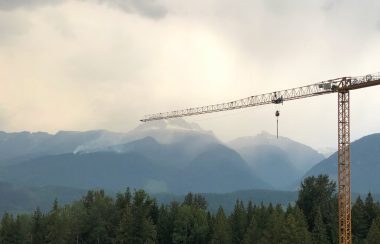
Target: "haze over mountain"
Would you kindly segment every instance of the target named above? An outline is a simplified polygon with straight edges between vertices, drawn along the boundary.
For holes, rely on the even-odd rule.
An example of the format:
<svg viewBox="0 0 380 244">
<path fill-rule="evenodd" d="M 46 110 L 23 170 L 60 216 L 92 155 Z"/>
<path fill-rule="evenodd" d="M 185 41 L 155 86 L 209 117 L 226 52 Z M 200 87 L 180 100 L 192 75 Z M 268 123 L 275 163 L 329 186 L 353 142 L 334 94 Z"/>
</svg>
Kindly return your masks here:
<svg viewBox="0 0 380 244">
<path fill-rule="evenodd" d="M 351 152 L 351 184 L 352 192 L 366 193 L 367 192 L 380 193 L 380 180 L 379 176 L 380 168 L 380 133 L 366 136 L 358 140 L 351 143 L 350 154 Z M 334 179 L 337 180 L 337 153 L 334 153 L 333 155 L 317 164 L 305 174 L 305 177 L 310 175 L 327 174 Z"/>
<path fill-rule="evenodd" d="M 337 151 L 337 148 L 335 147 L 321 147 L 323 148 L 318 148 L 317 150 L 320 154 L 324 155 L 325 158 L 328 158 L 329 157 Z"/>
<path fill-rule="evenodd" d="M 284 137 L 277 137 L 266 132 L 264 132 L 254 137 L 244 137 L 238 138 L 228 144 L 232 148 L 236 150 L 245 160 L 249 165 L 253 171 L 259 175 L 276 189 L 289 189 L 292 184 L 300 179 L 306 171 L 319 162 L 324 159 L 324 156 L 308 146 Z"/>
<path fill-rule="evenodd" d="M 118 140 L 122 140 L 125 136 L 124 134 L 105 131 L 103 130 L 96 131 L 76 132 L 65 131 L 61 131 L 53 135 L 43 132 L 38 132 L 34 133 L 26 132 L 12 133 L 0 132 L 0 165 L 6 165 L 46 155 L 54 155 L 74 152 L 84 145 L 90 144 L 92 145 L 101 143 L 102 145 L 111 143 Z"/>
<path fill-rule="evenodd" d="M 204 130 L 197 124 L 193 123 L 189 123 L 179 117 L 178 119 L 152 121 L 147 123 L 143 123 L 134 129 L 126 133 L 122 133 L 112 134 L 104 139 L 104 136 L 98 138 L 94 140 L 84 143 L 76 148 L 75 152 L 92 152 L 105 150 L 111 146 L 123 144 L 148 137 L 152 137 L 158 142 L 162 144 L 168 144 L 181 143 L 187 140 L 193 140 L 194 145 L 192 146 L 201 148 L 206 143 L 219 143 L 219 141 L 211 131 Z"/>
<path fill-rule="evenodd" d="M 169 192 L 184 193 L 189 191 L 206 192 L 225 192 L 244 189 L 260 188 L 271 188 L 271 186 L 260 179 L 247 165 L 238 153 L 223 145 L 212 133 L 204 131 L 195 125 L 187 123 L 183 120 L 174 120 L 170 122 L 162 121 L 155 123 L 147 123 L 124 135 L 105 132 L 110 139 L 113 134 L 116 140 L 104 140 L 100 132 L 92 132 L 95 136 L 91 137 L 89 141 L 80 141 L 82 145 L 74 144 L 64 150 L 73 150 L 68 153 L 39 156 L 3 167 L 0 173 L 1 178 L 5 181 L 25 185 L 39 186 L 44 185 L 56 185 L 86 189 L 93 188 L 103 188 L 118 191 L 127 186 L 134 188 L 144 188 L 151 192 Z M 132 141 L 123 144 L 113 145 L 121 141 Z"/>
<path fill-rule="evenodd" d="M 101 151 L 111 146 L 122 144 L 150 136 L 162 143 L 171 143 L 180 142 L 186 139 L 192 139 L 199 147 L 203 147 L 203 142 L 214 142 L 218 141 L 211 132 L 202 130 L 197 124 L 190 124 L 180 119 L 175 120 L 161 121 L 157 121 L 140 125 L 135 129 L 127 133 L 121 133 L 111 132 L 104 130 L 87 131 L 83 132 L 69 131 L 61 131 L 53 135 L 48 133 L 42 132 L 30 133 L 32 132 L 20 132 L 12 133 L 0 132 L 0 165 L 5 165 L 45 155 L 55 155 L 69 153 L 77 153 Z"/>
<path fill-rule="evenodd" d="M 56 134 L 23 132 L 19 133 L 0 133 L 0 181 L 5 182 L 2 187 L 4 194 L 11 194 L 16 199 L 24 199 L 28 206 L 38 203 L 32 196 L 43 196 L 44 192 L 51 198 L 67 191 L 70 197 L 77 196 L 86 189 L 100 188 L 115 192 L 124 190 L 127 186 L 134 188 L 142 188 L 152 193 L 184 194 L 190 191 L 195 192 L 224 193 L 249 189 L 261 189 L 294 190 L 299 184 L 299 180 L 308 168 L 323 160 L 306 175 L 327 173 L 336 178 L 336 154 L 325 160 L 322 155 L 310 147 L 283 137 L 279 138 L 264 132 L 254 137 L 239 138 L 227 144 L 222 143 L 211 131 L 206 131 L 195 124 L 190 124 L 183 120 L 175 120 L 146 123 L 127 133 L 115 133 L 102 130 L 83 132 L 60 132 Z M 380 133 L 360 139 L 352 144 L 352 166 L 353 192 L 365 193 L 370 190 L 376 193 L 380 185 L 377 179 L 380 138 Z M 4 209 L 11 209 L 12 202 L 5 202 Z M 25 205 L 15 204 L 21 209 Z"/>
<path fill-rule="evenodd" d="M 163 192 L 184 193 L 189 191 L 202 192 L 225 192 L 248 189 L 271 189 L 294 190 L 303 175 L 317 175 L 324 172 L 336 178 L 336 153 L 324 160 L 322 154 L 307 146 L 283 137 L 279 138 L 264 132 L 254 137 L 239 138 L 227 144 L 223 144 L 211 131 L 206 131 L 195 124 L 189 124 L 183 119 L 145 123 L 127 133 L 115 133 L 102 130 L 82 132 L 59 132 L 54 135 L 42 132 L 36 133 L 23 132 L 17 133 L 0 132 L 0 180 L 27 186 L 62 186 L 86 189 L 97 187 L 117 191 L 127 186 L 146 189 L 151 192 Z M 353 192 L 378 192 L 380 184 L 376 173 L 380 170 L 378 161 L 380 141 L 379 134 L 373 134 L 352 143 L 352 172 Z"/>
</svg>

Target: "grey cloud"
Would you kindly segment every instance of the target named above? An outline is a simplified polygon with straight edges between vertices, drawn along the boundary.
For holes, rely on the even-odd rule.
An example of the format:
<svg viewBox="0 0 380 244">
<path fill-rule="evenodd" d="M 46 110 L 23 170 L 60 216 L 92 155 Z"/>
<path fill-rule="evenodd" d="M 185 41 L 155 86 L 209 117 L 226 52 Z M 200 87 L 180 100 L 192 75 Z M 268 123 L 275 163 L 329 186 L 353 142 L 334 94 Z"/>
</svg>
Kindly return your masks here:
<svg viewBox="0 0 380 244">
<path fill-rule="evenodd" d="M 327 0 L 329 1 L 325 1 L 322 5 L 322 9 L 325 11 L 330 11 L 334 9 L 338 5 L 340 1 L 336 0 Z"/>
<path fill-rule="evenodd" d="M 127 13 L 136 13 L 142 16 L 155 19 L 160 19 L 166 16 L 167 12 L 168 12 L 166 8 L 155 0 L 77 0 L 84 2 L 95 2 L 95 3 L 108 5 L 119 9 Z M 25 8 L 30 9 L 47 5 L 53 5 L 62 3 L 67 0 L 0 0 L 0 10 L 8 11 L 20 8 Z"/>
<path fill-rule="evenodd" d="M 2 46 L 5 45 L 11 45 L 14 37 L 17 37 L 22 35 L 28 32 L 31 25 L 28 20 L 14 16 L 4 15 L 0 15 L 0 43 Z"/>
<path fill-rule="evenodd" d="M 160 19 L 166 16 L 167 12 L 168 12 L 166 8 L 155 0 L 97 0 L 98 3 L 102 4 L 106 4 L 110 6 L 118 8 L 127 13 L 136 13 L 142 16 L 151 18 L 156 19 Z M 90 0 L 80 0 L 83 1 L 92 1 Z"/>
<path fill-rule="evenodd" d="M 0 9 L 3 10 L 13 10 L 19 8 L 33 8 L 42 6 L 47 5 L 52 5 L 60 3 L 64 1 L 65 0 L 0 0 Z"/>
<path fill-rule="evenodd" d="M 165 8 L 161 5 L 157 4 L 154 0 L 132 0 L 133 4 L 140 14 L 151 17 L 157 19 L 161 18 L 166 16 L 167 12 L 168 12 L 166 8 Z"/>
</svg>

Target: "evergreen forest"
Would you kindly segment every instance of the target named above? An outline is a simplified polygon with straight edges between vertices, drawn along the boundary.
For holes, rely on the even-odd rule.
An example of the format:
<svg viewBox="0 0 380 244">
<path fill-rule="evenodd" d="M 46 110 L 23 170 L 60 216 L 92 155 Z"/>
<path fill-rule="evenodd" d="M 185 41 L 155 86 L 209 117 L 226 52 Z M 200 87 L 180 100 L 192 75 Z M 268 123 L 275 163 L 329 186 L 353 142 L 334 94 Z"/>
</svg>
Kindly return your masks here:
<svg viewBox="0 0 380 244">
<path fill-rule="evenodd" d="M 267 204 L 256 205 L 251 202 L 245 204 L 237 199 L 233 212 L 228 213 L 221 207 L 215 212 L 208 211 L 206 199 L 201 195 L 189 193 L 182 202 L 175 202 L 159 205 L 154 198 L 142 190 L 131 190 L 127 188 L 124 193 L 120 193 L 113 197 L 109 196 L 102 190 L 90 191 L 80 200 L 64 206 L 60 206 L 59 201 L 55 199 L 49 212 L 42 212 L 38 207 L 32 214 L 22 214 L 14 215 L 6 213 L 2 216 L 0 230 L 0 243 L 7 244 L 28 243 L 32 244 L 49 243 L 59 244 L 64 243 L 100 243 L 105 244 L 109 243 L 146 244 L 150 243 L 167 244 L 176 243 L 191 244 L 204 244 L 208 243 L 217 244 L 256 244 L 321 244 L 338 243 L 338 229 L 336 184 L 325 175 L 307 177 L 301 184 L 296 202 L 287 206 Z M 376 244 L 380 242 L 380 204 L 373 199 L 370 193 L 362 200 L 359 196 L 352 205 L 352 231 L 354 244 Z"/>
</svg>

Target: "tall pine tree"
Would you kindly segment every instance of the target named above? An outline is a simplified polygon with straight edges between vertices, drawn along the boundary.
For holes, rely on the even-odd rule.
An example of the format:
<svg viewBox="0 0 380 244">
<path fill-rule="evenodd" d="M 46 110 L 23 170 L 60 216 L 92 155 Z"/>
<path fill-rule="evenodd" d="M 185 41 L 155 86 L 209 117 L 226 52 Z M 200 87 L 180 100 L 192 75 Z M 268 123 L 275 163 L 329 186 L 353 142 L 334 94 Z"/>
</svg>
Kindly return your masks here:
<svg viewBox="0 0 380 244">
<path fill-rule="evenodd" d="M 214 244 L 227 244 L 231 243 L 232 237 L 232 231 L 226 216 L 222 207 L 219 207 L 218 211 L 213 222 L 212 223 L 212 232 L 211 243 Z"/>
<path fill-rule="evenodd" d="M 367 216 L 364 204 L 360 197 L 359 195 L 354 205 L 352 207 L 352 235 L 353 243 L 356 244 L 364 244 L 365 239 L 369 231 L 367 221 Z"/>
<path fill-rule="evenodd" d="M 322 216 L 320 208 L 317 208 L 315 215 L 314 224 L 314 226 L 312 232 L 312 238 L 313 244 L 328 244 L 331 242 L 329 242 L 326 230 L 326 227 L 322 219 Z"/>
<path fill-rule="evenodd" d="M 380 217 L 379 217 L 375 219 L 374 220 L 372 224 L 368 233 L 367 240 L 366 239 L 366 244 L 378 244 L 380 240 Z"/>
<path fill-rule="evenodd" d="M 236 201 L 235 207 L 233 212 L 230 217 L 230 224 L 232 228 L 232 243 L 236 244 L 240 244 L 242 241 L 244 237 L 246 231 L 247 221 L 247 215 L 242 201 Z"/>
</svg>

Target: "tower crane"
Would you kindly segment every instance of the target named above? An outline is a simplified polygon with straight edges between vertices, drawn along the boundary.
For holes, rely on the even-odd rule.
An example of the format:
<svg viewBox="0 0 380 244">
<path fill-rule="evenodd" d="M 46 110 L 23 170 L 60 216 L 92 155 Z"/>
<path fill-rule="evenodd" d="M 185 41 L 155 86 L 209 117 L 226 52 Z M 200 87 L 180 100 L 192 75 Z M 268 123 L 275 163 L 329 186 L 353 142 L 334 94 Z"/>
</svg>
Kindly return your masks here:
<svg viewBox="0 0 380 244">
<path fill-rule="evenodd" d="M 305 86 L 252 96 L 237 100 L 224 103 L 184 109 L 168 112 L 147 115 L 140 121 L 144 122 L 190 116 L 245 108 L 270 104 L 278 104 L 292 100 L 329 94 L 334 93 L 338 93 L 338 207 L 339 211 L 338 215 L 339 239 L 340 244 L 352 244 L 351 229 L 351 201 L 350 178 L 350 90 L 360 89 L 377 85 L 380 85 L 380 73 L 375 73 L 362 76 L 348 77 L 343 77 L 324 81 Z M 277 110 L 276 114 L 277 118 L 279 114 Z"/>
</svg>

